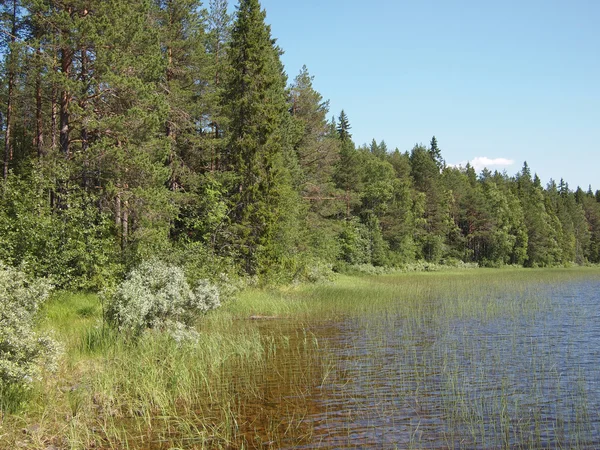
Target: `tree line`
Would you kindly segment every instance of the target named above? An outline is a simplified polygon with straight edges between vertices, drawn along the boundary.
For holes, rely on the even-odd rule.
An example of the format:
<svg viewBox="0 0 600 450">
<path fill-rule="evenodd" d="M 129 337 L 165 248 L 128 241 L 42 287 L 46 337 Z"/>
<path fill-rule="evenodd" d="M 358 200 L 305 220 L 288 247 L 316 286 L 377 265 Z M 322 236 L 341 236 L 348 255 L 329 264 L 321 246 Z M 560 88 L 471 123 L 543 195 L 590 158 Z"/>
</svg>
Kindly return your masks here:
<svg viewBox="0 0 600 450">
<path fill-rule="evenodd" d="M 239 273 L 266 278 L 308 278 L 320 267 L 344 268 L 351 265 L 398 266 L 421 260 L 438 263 L 473 262 L 485 266 L 515 265 L 546 266 L 600 262 L 600 193 L 570 188 L 563 180 L 543 186 L 526 164 L 517 175 L 446 166 L 435 136 L 428 146 L 417 145 L 409 151 L 390 150 L 383 141 L 357 147 L 352 138 L 350 120 L 343 111 L 334 119 L 305 66 L 291 82 L 286 77 L 277 45 L 258 0 L 240 0 L 234 17 L 228 14 L 227 0 L 112 0 L 1 0 L 0 5 L 2 56 L 0 126 L 4 144 L 0 205 L 0 260 L 39 276 L 49 276 L 60 286 L 95 289 L 152 256 L 177 263 L 198 274 Z"/>
</svg>

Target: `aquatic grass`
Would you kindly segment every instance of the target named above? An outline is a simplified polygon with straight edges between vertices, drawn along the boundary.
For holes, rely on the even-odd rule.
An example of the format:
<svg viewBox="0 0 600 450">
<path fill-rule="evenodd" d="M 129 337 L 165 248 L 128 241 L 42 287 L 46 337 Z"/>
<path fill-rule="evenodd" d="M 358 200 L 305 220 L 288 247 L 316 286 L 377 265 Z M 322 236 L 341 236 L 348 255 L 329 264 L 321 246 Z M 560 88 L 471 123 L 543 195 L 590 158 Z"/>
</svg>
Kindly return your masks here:
<svg viewBox="0 0 600 450">
<path fill-rule="evenodd" d="M 266 382 L 276 388 L 283 383 L 287 384 L 290 394 L 302 404 L 306 389 L 321 381 L 316 341 L 312 333 L 299 330 L 292 335 L 261 334 L 256 324 L 239 322 L 235 328 L 218 329 L 219 321 L 207 321 L 197 342 L 178 343 L 162 333 L 150 332 L 135 344 L 110 336 L 111 346 L 95 346 L 91 352 L 85 345 L 73 345 L 70 350 L 79 356 L 69 359 L 55 384 L 40 394 L 39 402 L 27 411 L 30 420 L 42 416 L 53 417 L 43 423 L 44 445 L 74 448 L 161 448 L 177 444 L 185 447 L 192 444 L 208 448 L 237 446 L 250 439 L 251 417 L 267 418 L 262 410 L 270 394 L 259 387 Z M 270 435 L 273 441 L 302 428 L 302 415 L 300 405 L 290 406 L 288 401 L 287 411 L 282 411 L 280 423 L 273 423 L 260 431 Z M 288 364 L 279 365 L 280 354 L 289 352 L 306 361 L 298 371 Z M 35 446 L 33 436 L 26 436 L 28 445 Z M 88 329 L 83 334 L 87 343 L 92 332 Z M 76 333 L 64 333 L 75 342 Z M 282 400 L 276 396 L 271 402 L 278 405 Z M 9 438 L 20 440 L 19 432 Z M 16 416 L 11 418 L 13 426 L 18 422 Z M 304 430 L 299 434 L 310 435 L 310 430 Z M 67 427 L 60 425 L 66 416 Z M 41 409 L 34 415 L 35 406 Z M 43 425 L 36 423 L 36 430 Z"/>
<path fill-rule="evenodd" d="M 248 290 L 198 322 L 199 342 L 179 343 L 159 332 L 147 332 L 138 343 L 126 342 L 102 323 L 102 306 L 97 296 L 61 294 L 48 303 L 42 328 L 53 329 L 68 351 L 58 374 L 36 387 L 29 402 L 22 409 L 4 417 L 0 432 L 9 447 L 23 442 L 30 448 L 226 448 L 346 446 L 424 448 L 432 441 L 445 448 L 539 448 L 551 442 L 561 448 L 590 448 L 598 415 L 589 388 L 599 381 L 588 373 L 561 366 L 579 353 L 579 335 L 566 335 L 560 353 L 550 353 L 546 337 L 555 332 L 554 317 L 565 313 L 553 298 L 572 295 L 570 285 L 581 280 L 600 280 L 600 271 L 592 269 L 527 270 L 485 269 L 469 271 L 397 274 L 357 277 L 341 276 L 334 282 L 266 290 Z M 575 326 L 584 327 L 591 317 L 574 306 L 566 312 Z M 539 337 L 523 336 L 520 330 L 535 326 Z M 517 373 L 506 364 L 507 358 L 523 368 Z"/>
</svg>

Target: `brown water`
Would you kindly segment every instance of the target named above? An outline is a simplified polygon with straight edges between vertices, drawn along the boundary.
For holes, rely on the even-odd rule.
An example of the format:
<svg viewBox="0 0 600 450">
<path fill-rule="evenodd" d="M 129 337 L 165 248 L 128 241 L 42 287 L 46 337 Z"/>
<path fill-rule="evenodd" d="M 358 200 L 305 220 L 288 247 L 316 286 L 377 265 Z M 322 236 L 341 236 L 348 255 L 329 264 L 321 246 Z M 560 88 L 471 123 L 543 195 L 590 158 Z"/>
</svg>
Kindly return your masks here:
<svg viewBox="0 0 600 450">
<path fill-rule="evenodd" d="M 421 449 L 560 448 L 600 448 L 600 284 L 596 281 L 575 281 L 537 293 L 544 306 L 522 315 L 502 314 L 491 317 L 460 315 L 449 317 L 439 313 L 441 299 L 432 300 L 415 316 L 393 312 L 304 323 L 289 321 L 270 321 L 259 324 L 268 348 L 273 348 L 252 387 L 240 379 L 236 384 L 240 399 L 237 423 L 238 434 L 233 447 L 302 449 L 325 448 Z"/>
</svg>

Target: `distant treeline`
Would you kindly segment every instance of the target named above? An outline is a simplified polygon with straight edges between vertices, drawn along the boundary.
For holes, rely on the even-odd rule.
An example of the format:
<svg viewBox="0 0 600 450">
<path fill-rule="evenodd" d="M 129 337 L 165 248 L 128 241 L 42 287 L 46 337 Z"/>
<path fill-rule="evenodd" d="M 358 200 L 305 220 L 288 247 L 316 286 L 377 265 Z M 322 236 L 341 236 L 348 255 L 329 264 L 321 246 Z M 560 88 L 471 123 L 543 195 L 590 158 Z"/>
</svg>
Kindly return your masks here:
<svg viewBox="0 0 600 450">
<path fill-rule="evenodd" d="M 352 140 L 350 121 L 344 112 L 329 120 L 328 104 L 314 88 L 306 67 L 289 84 L 280 60 L 281 50 L 275 43 L 258 0 L 240 0 L 235 17 L 228 16 L 226 0 L 210 0 L 205 6 L 198 0 L 8 0 L 0 3 L 2 41 L 1 128 L 4 146 L 0 201 L 0 260 L 39 276 L 50 276 L 58 285 L 93 289 L 117 278 L 140 261 L 154 257 L 180 264 L 195 275 L 243 274 L 283 279 L 310 278 L 323 268 L 362 264 L 397 266 L 421 260 L 438 263 L 475 262 L 487 266 L 507 265 L 546 266 L 600 261 L 600 194 L 570 189 L 563 181 L 543 186 L 526 164 L 516 176 L 446 166 L 435 137 L 428 146 L 418 145 L 408 152 L 390 151 L 383 142 L 357 148 Z"/>
</svg>

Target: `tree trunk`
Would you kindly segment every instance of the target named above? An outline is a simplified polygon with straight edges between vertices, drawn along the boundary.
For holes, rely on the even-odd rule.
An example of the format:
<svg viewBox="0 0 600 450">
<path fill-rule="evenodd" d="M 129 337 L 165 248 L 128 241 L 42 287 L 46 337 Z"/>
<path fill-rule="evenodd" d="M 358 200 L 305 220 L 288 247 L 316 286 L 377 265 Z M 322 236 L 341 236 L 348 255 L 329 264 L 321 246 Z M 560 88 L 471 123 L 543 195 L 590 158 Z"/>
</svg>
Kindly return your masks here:
<svg viewBox="0 0 600 450">
<path fill-rule="evenodd" d="M 115 200 L 115 226 L 117 230 L 118 233 L 120 233 L 121 225 L 122 227 L 121 214 L 121 198 L 120 193 L 119 191 L 116 195 Z"/>
<path fill-rule="evenodd" d="M 62 153 L 68 158 L 70 155 L 70 143 L 69 139 L 70 127 L 70 119 L 69 108 L 71 97 L 67 87 L 63 87 L 61 92 L 60 107 L 60 145 Z M 69 80 L 72 66 L 72 50 L 64 46 L 61 50 L 61 70 L 64 76 Z"/>
<path fill-rule="evenodd" d="M 170 172 L 169 187 L 172 191 L 175 190 L 175 170 L 174 170 L 175 154 L 174 156 L 176 136 L 172 119 L 172 110 L 166 122 L 166 135 L 169 146 L 169 154 L 168 161 Z M 166 76 L 167 80 L 167 85 L 169 89 L 169 94 L 170 96 L 173 62 L 173 51 L 170 45 L 167 49 L 168 63 Z"/>
<path fill-rule="evenodd" d="M 128 240 L 129 226 L 129 219 L 128 202 L 126 199 L 123 203 L 122 218 L 122 247 L 123 251 L 126 247 L 126 245 Z"/>
<path fill-rule="evenodd" d="M 8 177 L 9 161 L 13 158 L 12 135 L 12 124 L 13 102 L 13 95 L 15 79 L 14 64 L 14 46 L 16 41 L 17 25 L 17 0 L 13 0 L 13 8 L 11 20 L 12 21 L 9 51 L 7 63 L 8 63 L 7 96 L 6 123 L 5 138 L 4 167 L 3 174 L 5 181 Z"/>
<path fill-rule="evenodd" d="M 45 156 L 44 144 L 43 127 L 43 113 L 42 90 L 41 73 L 38 67 L 36 75 L 36 127 L 35 146 L 37 150 L 38 158 Z M 40 51 L 39 47 L 37 51 L 38 59 L 41 58 L 41 50 Z"/>
<path fill-rule="evenodd" d="M 57 125 L 58 107 L 57 90 L 56 83 L 54 82 L 52 83 L 51 106 L 51 145 L 53 152 L 57 147 L 57 138 L 58 134 Z M 53 69 L 55 73 L 57 71 L 56 62 L 55 58 Z"/>
<path fill-rule="evenodd" d="M 88 56 L 87 49 L 83 48 L 81 51 L 81 79 L 83 87 L 79 104 L 82 112 L 81 145 L 81 148 L 83 157 L 82 180 L 82 185 L 86 190 L 89 186 L 89 170 L 90 164 L 86 152 L 89 146 L 89 138 L 86 123 L 87 96 L 88 70 Z"/>
<path fill-rule="evenodd" d="M 176 133 L 173 119 L 173 108 L 171 103 L 170 113 L 167 118 L 166 127 L 166 135 L 169 147 L 168 165 L 169 165 L 170 172 L 168 184 L 171 191 L 174 191 L 176 187 L 175 175 L 175 171 L 174 167 L 175 163 Z M 171 82 L 173 78 L 173 71 L 174 67 L 173 62 L 173 49 L 171 43 L 167 43 L 167 57 L 166 80 L 168 91 L 167 95 L 171 97 Z M 169 16 L 169 31 L 173 30 L 173 18 L 171 10 L 171 1 L 168 1 L 167 8 Z"/>
</svg>

